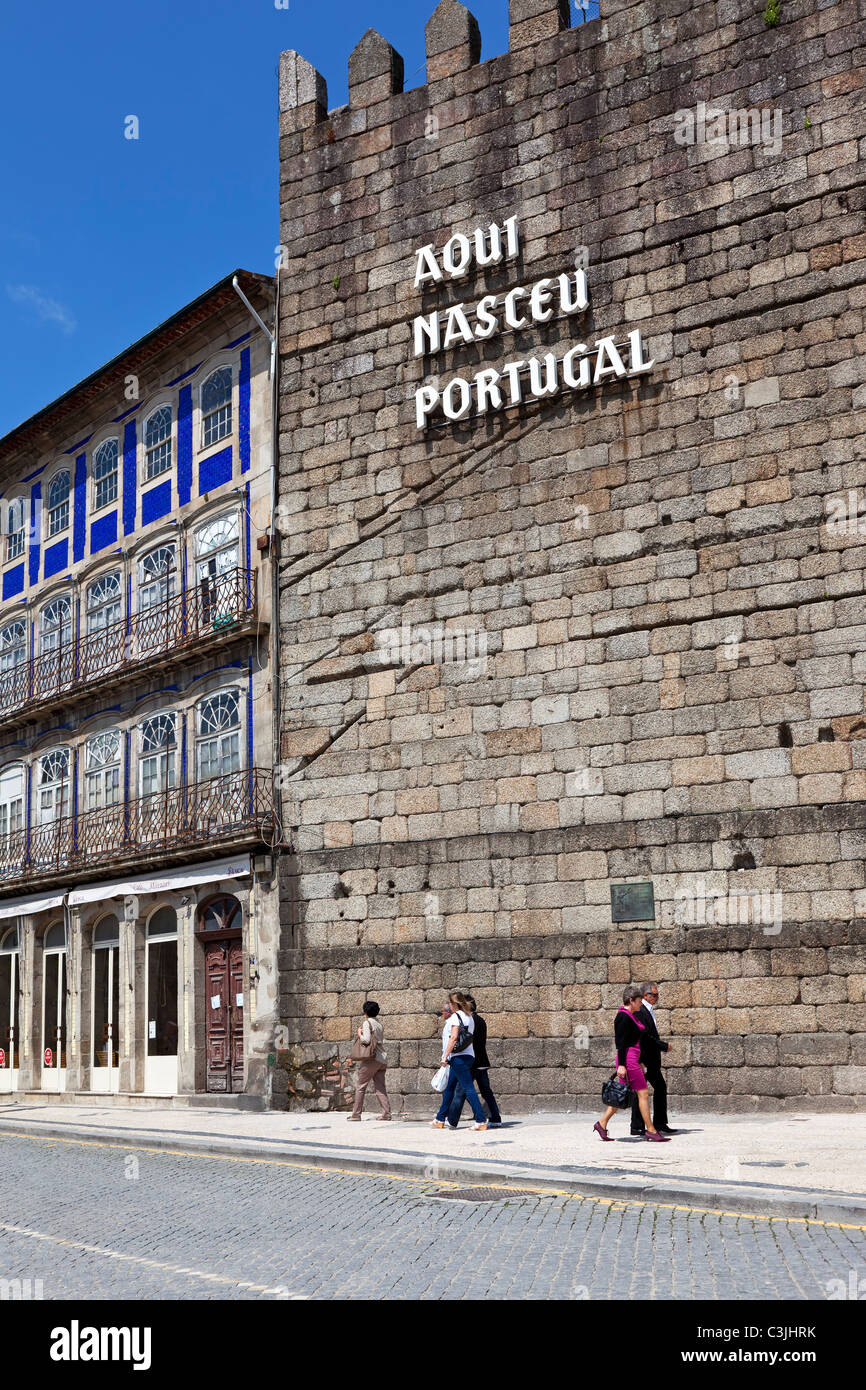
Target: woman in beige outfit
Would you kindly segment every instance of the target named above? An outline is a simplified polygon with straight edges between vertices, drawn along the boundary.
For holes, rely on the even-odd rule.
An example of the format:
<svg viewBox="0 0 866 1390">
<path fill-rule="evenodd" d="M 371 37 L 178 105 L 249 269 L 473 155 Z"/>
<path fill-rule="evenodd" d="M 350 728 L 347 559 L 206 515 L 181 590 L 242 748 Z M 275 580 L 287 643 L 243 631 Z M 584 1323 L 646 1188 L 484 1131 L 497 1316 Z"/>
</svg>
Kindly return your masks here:
<svg viewBox="0 0 866 1390">
<path fill-rule="evenodd" d="M 354 1109 L 348 1120 L 360 1121 L 367 1087 L 372 1079 L 381 1110 L 378 1120 L 391 1120 L 391 1110 L 385 1084 L 385 1075 L 387 1064 L 387 1054 L 383 1048 L 384 1028 L 377 1018 L 381 1007 L 374 1001 L 368 1001 L 362 1006 L 366 1018 L 356 1033 L 361 1044 L 368 1045 L 375 1041 L 375 1051 L 369 1059 L 360 1060 L 355 1095 Z M 354 1059 L 349 1057 L 347 1065 L 351 1068 Z"/>
</svg>

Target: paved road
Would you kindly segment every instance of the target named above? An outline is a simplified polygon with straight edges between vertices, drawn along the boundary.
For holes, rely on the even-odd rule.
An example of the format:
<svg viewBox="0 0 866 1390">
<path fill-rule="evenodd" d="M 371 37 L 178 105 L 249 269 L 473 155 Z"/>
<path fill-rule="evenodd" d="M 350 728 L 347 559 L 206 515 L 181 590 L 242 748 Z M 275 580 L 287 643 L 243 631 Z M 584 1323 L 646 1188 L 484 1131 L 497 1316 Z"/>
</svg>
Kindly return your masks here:
<svg viewBox="0 0 866 1390">
<path fill-rule="evenodd" d="M 826 1299 L 834 1281 L 866 1276 L 866 1230 L 644 1206 L 621 1206 L 567 1196 L 512 1193 L 506 1202 L 479 1203 L 436 1199 L 437 1183 L 307 1169 L 286 1163 L 211 1158 L 73 1142 L 3 1137 L 0 1141 L 4 1198 L 0 1218 L 0 1279 L 41 1280 L 44 1299 L 490 1298 L 495 1299 Z M 474 1252 L 472 1263 L 454 1259 L 454 1251 Z"/>
</svg>

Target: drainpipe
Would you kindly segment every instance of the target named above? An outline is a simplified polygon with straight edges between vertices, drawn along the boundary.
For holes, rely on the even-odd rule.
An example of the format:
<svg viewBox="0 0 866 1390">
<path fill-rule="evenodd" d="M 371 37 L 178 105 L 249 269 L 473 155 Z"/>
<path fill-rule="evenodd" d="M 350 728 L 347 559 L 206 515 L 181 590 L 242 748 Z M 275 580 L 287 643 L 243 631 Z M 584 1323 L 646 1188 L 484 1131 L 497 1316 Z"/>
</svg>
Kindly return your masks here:
<svg viewBox="0 0 866 1390">
<path fill-rule="evenodd" d="M 270 548 L 272 621 L 271 649 L 273 727 L 272 732 L 272 761 L 275 769 L 281 761 L 280 738 L 281 707 L 280 686 L 279 591 L 278 555 L 275 539 L 277 511 L 278 465 L 278 407 L 277 336 L 267 326 L 242 290 L 235 274 L 232 280 L 232 286 L 251 315 L 266 335 L 270 344 L 271 420 L 271 543 Z M 278 269 L 275 275 L 275 308 L 274 327 L 278 330 L 280 285 Z M 280 807 L 279 823 L 282 824 L 282 811 Z"/>
</svg>

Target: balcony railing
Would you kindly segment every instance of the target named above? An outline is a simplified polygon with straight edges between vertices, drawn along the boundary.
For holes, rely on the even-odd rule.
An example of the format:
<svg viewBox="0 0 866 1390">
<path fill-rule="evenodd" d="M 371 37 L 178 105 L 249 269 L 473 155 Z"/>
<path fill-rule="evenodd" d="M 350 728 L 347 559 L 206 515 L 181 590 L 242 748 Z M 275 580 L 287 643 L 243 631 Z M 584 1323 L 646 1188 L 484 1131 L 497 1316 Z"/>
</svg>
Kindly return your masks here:
<svg viewBox="0 0 866 1390">
<path fill-rule="evenodd" d="M 0 673 L 0 721 L 56 702 L 59 697 L 85 689 L 108 676 L 116 678 L 230 632 L 255 617 L 257 602 L 256 572 L 236 567 L 219 576 L 207 578 L 186 593 L 173 596 L 161 604 L 101 630 L 77 638 Z"/>
<path fill-rule="evenodd" d="M 174 851 L 197 847 L 271 841 L 275 822 L 272 773 L 255 767 L 108 807 L 68 816 L 0 838 L 0 881 L 3 885 L 75 874 L 78 878 L 91 870 L 120 861 L 145 860 L 149 863 Z"/>
</svg>

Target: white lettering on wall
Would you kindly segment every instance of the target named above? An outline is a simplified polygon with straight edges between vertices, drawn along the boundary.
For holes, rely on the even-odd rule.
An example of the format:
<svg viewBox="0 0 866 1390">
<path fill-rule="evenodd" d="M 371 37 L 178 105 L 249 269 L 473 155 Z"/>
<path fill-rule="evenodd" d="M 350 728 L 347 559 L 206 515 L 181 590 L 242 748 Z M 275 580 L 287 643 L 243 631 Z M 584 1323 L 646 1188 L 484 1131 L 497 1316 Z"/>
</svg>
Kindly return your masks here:
<svg viewBox="0 0 866 1390">
<path fill-rule="evenodd" d="M 560 360 L 553 352 L 507 362 L 499 369 L 488 366 L 470 378 L 456 376 L 440 389 L 427 383 L 415 391 L 417 428 L 424 429 L 435 415 L 454 422 L 519 404 L 525 399 L 553 398 L 563 390 L 586 390 L 649 372 L 655 363 L 645 355 L 640 329 L 630 330 L 625 343 L 606 335 L 590 346 L 582 342 L 571 347 Z M 490 339 L 501 333 L 525 333 L 531 326 L 586 312 L 590 297 L 584 268 L 537 280 L 532 286 L 518 285 L 501 294 L 487 293 L 473 305 L 461 302 L 415 316 L 412 324 L 414 357 L 432 356 L 449 349 Z M 518 258 L 519 252 L 518 219 L 512 215 L 500 226 L 479 227 L 469 234 L 455 232 L 439 253 L 433 243 L 417 249 L 414 288 L 421 291 L 467 277 L 474 267 L 482 268 Z"/>
</svg>

